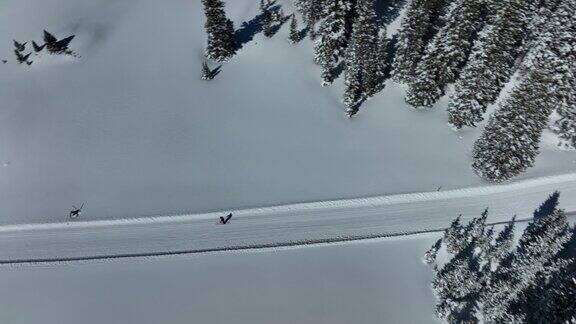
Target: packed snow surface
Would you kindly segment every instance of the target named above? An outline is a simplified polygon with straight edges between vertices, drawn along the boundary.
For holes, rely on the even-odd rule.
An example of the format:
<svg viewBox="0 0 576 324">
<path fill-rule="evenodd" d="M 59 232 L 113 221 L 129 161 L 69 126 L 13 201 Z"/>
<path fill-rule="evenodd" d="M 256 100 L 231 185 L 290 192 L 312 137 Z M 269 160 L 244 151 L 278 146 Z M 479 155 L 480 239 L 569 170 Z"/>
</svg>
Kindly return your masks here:
<svg viewBox="0 0 576 324">
<path fill-rule="evenodd" d="M 478 216 L 489 206 L 489 222 L 508 221 L 514 215 L 524 219 L 555 190 L 561 190 L 560 207 L 571 213 L 576 212 L 576 173 L 516 182 L 512 184 L 413 194 L 408 194 L 339 201 L 330 201 L 252 209 L 234 210 L 232 220 L 226 225 L 219 224 L 218 219 L 223 213 L 194 214 L 145 218 L 14 225 L 0 226 L 0 263 L 100 258 L 134 255 L 162 254 L 288 245 L 322 241 L 331 242 L 343 239 L 385 236 L 443 229 L 460 213 L 465 221 Z"/>
<path fill-rule="evenodd" d="M 429 112 L 416 112 L 404 103 L 402 86 L 389 82 L 384 91 L 365 104 L 356 119 L 347 119 L 341 101 L 342 85 L 340 80 L 331 87 L 320 87 L 320 70 L 314 63 L 311 42 L 307 39 L 293 46 L 287 42 L 287 24 L 270 40 L 259 33 L 248 37 L 237 55 L 222 67 L 222 72 L 211 82 L 200 80 L 205 42 L 203 9 L 200 1 L 182 0 L 161 1 L 145 0 L 9 0 L 0 2 L 0 58 L 9 60 L 0 67 L 0 224 L 59 222 L 65 220 L 72 206 L 86 203 L 83 218 L 92 220 L 203 212 L 314 201 L 450 189 L 485 185 L 470 169 L 470 150 L 479 130 L 455 133 L 446 126 L 445 99 Z M 76 35 L 70 46 L 80 57 L 34 57 L 31 67 L 16 64 L 12 50 L 12 38 L 22 42 L 41 41 L 43 28 L 60 37 Z M 575 170 L 575 153 L 558 151 L 551 142 L 544 145 L 536 164 L 521 179 L 568 173 Z M 258 16 L 259 1 L 227 0 L 227 12 L 237 28 Z M 278 0 L 287 15 L 294 11 L 289 0 Z"/>
</svg>

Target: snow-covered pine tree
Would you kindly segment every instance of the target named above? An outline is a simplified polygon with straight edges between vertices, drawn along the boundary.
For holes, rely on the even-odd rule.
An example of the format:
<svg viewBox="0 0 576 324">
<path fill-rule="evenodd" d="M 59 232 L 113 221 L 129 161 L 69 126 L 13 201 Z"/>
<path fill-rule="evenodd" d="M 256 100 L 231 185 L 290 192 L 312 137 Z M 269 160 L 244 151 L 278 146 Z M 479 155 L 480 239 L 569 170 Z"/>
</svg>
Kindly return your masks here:
<svg viewBox="0 0 576 324">
<path fill-rule="evenodd" d="M 457 254 L 462 248 L 462 243 L 464 239 L 463 233 L 465 229 L 461 223 L 461 215 L 459 215 L 450 225 L 444 232 L 444 240 L 446 247 L 447 251 L 452 254 Z"/>
<path fill-rule="evenodd" d="M 263 33 L 265 37 L 269 38 L 273 36 L 275 32 L 275 26 L 276 24 L 272 10 L 269 6 L 263 6 L 262 9 L 261 15 L 263 16 Z"/>
<path fill-rule="evenodd" d="M 300 40 L 300 34 L 298 30 L 297 20 L 296 19 L 295 15 L 293 14 L 291 18 L 289 34 L 289 39 L 290 43 L 295 44 L 299 42 Z"/>
<path fill-rule="evenodd" d="M 512 322 L 525 322 L 525 314 L 516 312 L 520 305 L 525 299 L 527 290 L 538 285 L 537 281 L 543 274 L 558 271 L 566 264 L 557 262 L 558 253 L 562 251 L 570 238 L 570 233 L 566 215 L 563 210 L 555 210 L 548 216 L 536 219 L 530 223 L 524 231 L 516 249 L 494 272 L 482 298 L 483 312 L 484 321 L 491 323 Z"/>
<path fill-rule="evenodd" d="M 550 70 L 544 67 L 537 67 L 512 91 L 510 96 L 500 105 L 498 109 L 490 119 L 480 138 L 475 142 L 473 150 L 473 161 L 472 165 L 477 174 L 486 179 L 497 182 L 505 181 L 520 174 L 533 165 L 536 157 L 539 152 L 539 145 L 541 134 L 546 125 L 552 108 L 549 99 L 549 94 L 552 83 Z"/>
<path fill-rule="evenodd" d="M 576 265 L 574 259 L 571 259 L 568 265 L 563 269 L 554 273 L 550 281 L 550 284 L 540 291 L 541 293 L 535 304 L 529 306 L 531 311 L 527 320 L 531 323 L 570 323 L 576 317 Z"/>
<path fill-rule="evenodd" d="M 393 64 L 392 76 L 396 81 L 408 83 L 414 78 L 417 65 L 421 58 L 428 43 L 442 23 L 440 18 L 443 14 L 451 0 L 412 0 L 407 9 L 406 15 L 402 21 L 398 36 L 398 40 L 395 58 Z"/>
<path fill-rule="evenodd" d="M 491 244 L 487 253 L 487 260 L 490 264 L 490 270 L 493 266 L 497 266 L 510 252 L 513 244 L 516 216 L 514 216 L 510 221 L 504 228 L 503 230 L 499 232 L 493 244 Z"/>
<path fill-rule="evenodd" d="M 552 128 L 558 135 L 560 139 L 559 146 L 569 149 L 576 148 L 576 1 L 562 1 L 554 12 L 550 14 L 550 18 L 543 28 L 544 31 L 539 39 L 528 64 L 532 66 L 541 62 L 549 60 L 552 56 L 558 62 L 553 70 L 555 87 L 554 92 L 550 98 L 558 115 Z"/>
<path fill-rule="evenodd" d="M 436 313 L 439 318 L 447 320 L 450 323 L 475 323 L 478 317 L 476 313 L 478 300 L 478 296 L 481 290 L 483 279 L 480 270 L 480 266 L 479 259 L 475 253 L 476 245 L 476 240 L 465 244 L 464 248 L 457 254 L 443 267 L 436 274 L 432 282 L 432 287 L 436 293 L 438 300 L 436 307 Z"/>
<path fill-rule="evenodd" d="M 234 37 L 234 31 L 233 22 L 225 16 L 224 3 L 222 0 L 202 0 L 204 8 L 206 19 L 205 27 L 207 35 L 207 40 L 206 57 L 215 61 L 224 62 L 231 58 L 236 53 L 236 45 Z"/>
<path fill-rule="evenodd" d="M 382 27 L 380 30 L 380 37 L 377 37 L 377 43 L 375 47 L 375 50 L 370 57 L 369 74 L 371 76 L 367 81 L 367 87 L 366 96 L 371 97 L 380 91 L 384 88 L 385 74 L 389 66 L 388 55 L 388 48 L 389 42 L 387 38 L 386 28 Z M 377 35 L 378 31 L 376 31 Z"/>
<path fill-rule="evenodd" d="M 486 14 L 485 1 L 475 0 L 454 0 L 443 19 L 445 23 L 426 48 L 423 56 L 415 71 L 415 77 L 412 81 L 408 90 L 406 100 L 409 104 L 417 108 L 427 108 L 432 106 L 444 93 L 446 86 L 456 80 L 460 70 L 464 65 L 469 55 L 476 35 L 483 25 L 483 18 Z"/>
<path fill-rule="evenodd" d="M 308 29 L 308 34 L 313 41 L 316 37 L 316 30 L 315 30 L 317 22 L 323 18 L 323 14 L 324 0 L 295 0 L 295 5 L 296 9 L 300 12 L 306 25 Z"/>
<path fill-rule="evenodd" d="M 427 264 L 431 264 L 435 262 L 437 254 L 441 247 L 442 243 L 442 238 L 441 238 L 437 240 L 425 254 L 424 256 L 424 260 Z"/>
<path fill-rule="evenodd" d="M 359 103 L 376 92 L 378 85 L 382 83 L 380 71 L 381 71 L 382 63 L 381 51 L 379 35 L 379 31 L 376 22 L 376 15 L 374 5 L 374 0 L 358 0 L 356 15 L 353 25 L 352 33 L 346 55 L 346 62 L 344 103 L 348 107 L 347 114 L 351 117 L 357 113 Z"/>
<path fill-rule="evenodd" d="M 550 195 L 546 200 L 546 201 L 539 206 L 538 209 L 535 210 L 533 215 L 535 219 L 546 217 L 553 213 L 557 208 L 559 203 L 560 191 L 556 191 Z"/>
<path fill-rule="evenodd" d="M 326 17 L 321 23 L 315 43 L 314 49 L 315 51 L 315 62 L 321 66 L 322 70 L 322 85 L 332 84 L 334 78 L 333 71 L 339 60 L 343 55 L 348 43 L 349 36 L 346 31 L 347 19 L 349 12 L 351 9 L 350 3 L 346 0 L 325 0 L 325 11 L 324 16 Z"/>
<path fill-rule="evenodd" d="M 468 62 L 455 86 L 455 91 L 448 106 L 449 123 L 457 129 L 467 126 L 474 126 L 484 119 L 483 115 L 487 106 L 495 101 L 503 87 L 513 73 L 515 61 L 521 54 L 522 44 L 527 35 L 527 27 L 535 16 L 539 0 L 507 0 L 502 5 L 493 22 L 480 36 L 479 41 L 475 43 L 472 53 Z"/>
</svg>

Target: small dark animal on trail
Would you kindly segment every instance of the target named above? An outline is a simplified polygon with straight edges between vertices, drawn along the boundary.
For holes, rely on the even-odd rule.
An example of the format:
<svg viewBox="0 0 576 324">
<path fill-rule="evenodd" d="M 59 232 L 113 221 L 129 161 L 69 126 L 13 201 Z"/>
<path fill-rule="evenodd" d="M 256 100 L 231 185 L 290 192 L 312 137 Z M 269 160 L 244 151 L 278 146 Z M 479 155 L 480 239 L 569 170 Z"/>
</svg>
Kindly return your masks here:
<svg viewBox="0 0 576 324">
<path fill-rule="evenodd" d="M 222 215 L 220 218 L 220 224 L 227 224 L 227 223 L 232 217 L 232 213 L 229 213 L 225 219 Z"/>
<path fill-rule="evenodd" d="M 69 217 L 73 219 L 78 217 L 81 214 L 84 203 L 83 203 L 80 208 L 78 208 L 75 206 L 73 206 L 73 208 L 70 212 Z"/>
</svg>

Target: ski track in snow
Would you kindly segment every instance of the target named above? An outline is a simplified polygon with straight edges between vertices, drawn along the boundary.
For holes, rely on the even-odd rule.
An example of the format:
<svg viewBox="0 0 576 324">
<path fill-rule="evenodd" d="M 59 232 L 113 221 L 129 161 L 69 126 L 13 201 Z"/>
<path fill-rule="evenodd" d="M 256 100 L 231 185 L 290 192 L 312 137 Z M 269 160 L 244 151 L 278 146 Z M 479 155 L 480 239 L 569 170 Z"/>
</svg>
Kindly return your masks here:
<svg viewBox="0 0 576 324">
<path fill-rule="evenodd" d="M 537 206 L 554 190 L 561 191 L 561 207 L 570 213 L 576 212 L 576 172 L 504 184 L 443 191 L 392 195 L 387 196 L 307 203 L 239 210 L 233 210 L 234 216 L 228 225 L 218 225 L 217 221 L 225 212 L 126 219 L 37 224 L 28 224 L 0 226 L 0 264 L 62 262 L 158 256 L 298 246 L 310 244 L 322 244 L 441 231 L 459 214 L 466 220 L 480 215 L 482 210 L 489 207 L 489 222 L 507 221 L 515 214 L 520 219 L 526 219 Z"/>
</svg>

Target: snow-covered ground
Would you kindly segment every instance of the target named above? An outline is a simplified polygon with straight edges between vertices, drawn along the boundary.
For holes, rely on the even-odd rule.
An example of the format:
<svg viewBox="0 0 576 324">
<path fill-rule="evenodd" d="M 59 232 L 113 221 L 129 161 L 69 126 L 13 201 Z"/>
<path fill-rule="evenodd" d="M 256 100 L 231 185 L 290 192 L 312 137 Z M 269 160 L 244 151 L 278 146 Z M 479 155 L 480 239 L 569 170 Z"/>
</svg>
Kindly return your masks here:
<svg viewBox="0 0 576 324">
<path fill-rule="evenodd" d="M 432 272 L 421 261 L 422 255 L 439 235 L 422 235 L 411 239 L 387 239 L 354 244 L 287 250 L 243 253 L 229 252 L 219 254 L 172 257 L 147 260 L 121 260 L 103 263 L 98 262 L 52 265 L 0 267 L 0 324 L 70 324 L 74 323 L 91 324 L 225 323 L 246 324 L 281 324 L 285 323 L 312 324 L 434 323 L 434 298 L 429 287 Z"/>
<path fill-rule="evenodd" d="M 223 213 L 195 214 L 146 218 L 42 224 L 33 224 L 0 226 L 0 263 L 95 258 L 112 258 L 136 255 L 171 254 L 219 250 L 300 244 L 311 242 L 330 242 L 344 239 L 385 236 L 443 229 L 460 213 L 464 220 L 479 216 L 484 209 L 489 207 L 489 222 L 508 221 L 514 214 L 521 218 L 530 217 L 533 210 L 555 190 L 562 191 L 560 207 L 571 213 L 576 212 L 576 174 L 560 176 L 521 181 L 511 184 L 446 191 L 388 196 L 351 200 L 333 201 L 241 210 L 236 210 L 232 219 L 227 225 L 218 225 L 218 219 Z"/>
<path fill-rule="evenodd" d="M 341 102 L 342 83 L 326 88 L 320 87 L 319 70 L 312 62 L 311 44 L 308 39 L 294 46 L 287 43 L 287 25 L 272 40 L 256 34 L 211 82 L 201 81 L 200 71 L 205 43 L 203 10 L 199 1 L 181 0 L 160 1 L 146 0 L 9 0 L 0 2 L 0 57 L 10 61 L 0 66 L 0 224 L 64 222 L 71 206 L 86 203 L 84 220 L 111 219 L 200 212 L 324 200 L 427 191 L 485 185 L 470 169 L 469 152 L 478 130 L 455 133 L 446 126 L 445 99 L 431 112 L 415 112 L 403 102 L 403 88 L 390 82 L 386 89 L 364 105 L 357 119 L 345 118 Z M 12 51 L 12 38 L 21 41 L 40 40 L 44 28 L 61 37 L 76 34 L 71 46 L 82 58 L 37 57 L 31 67 L 16 65 Z M 557 152 L 553 142 L 546 142 L 534 168 L 520 178 L 526 179 L 575 171 L 575 152 Z M 258 14 L 258 1 L 227 0 L 227 12 L 238 28 Z M 278 0 L 287 15 L 292 12 L 291 1 Z"/>
</svg>

